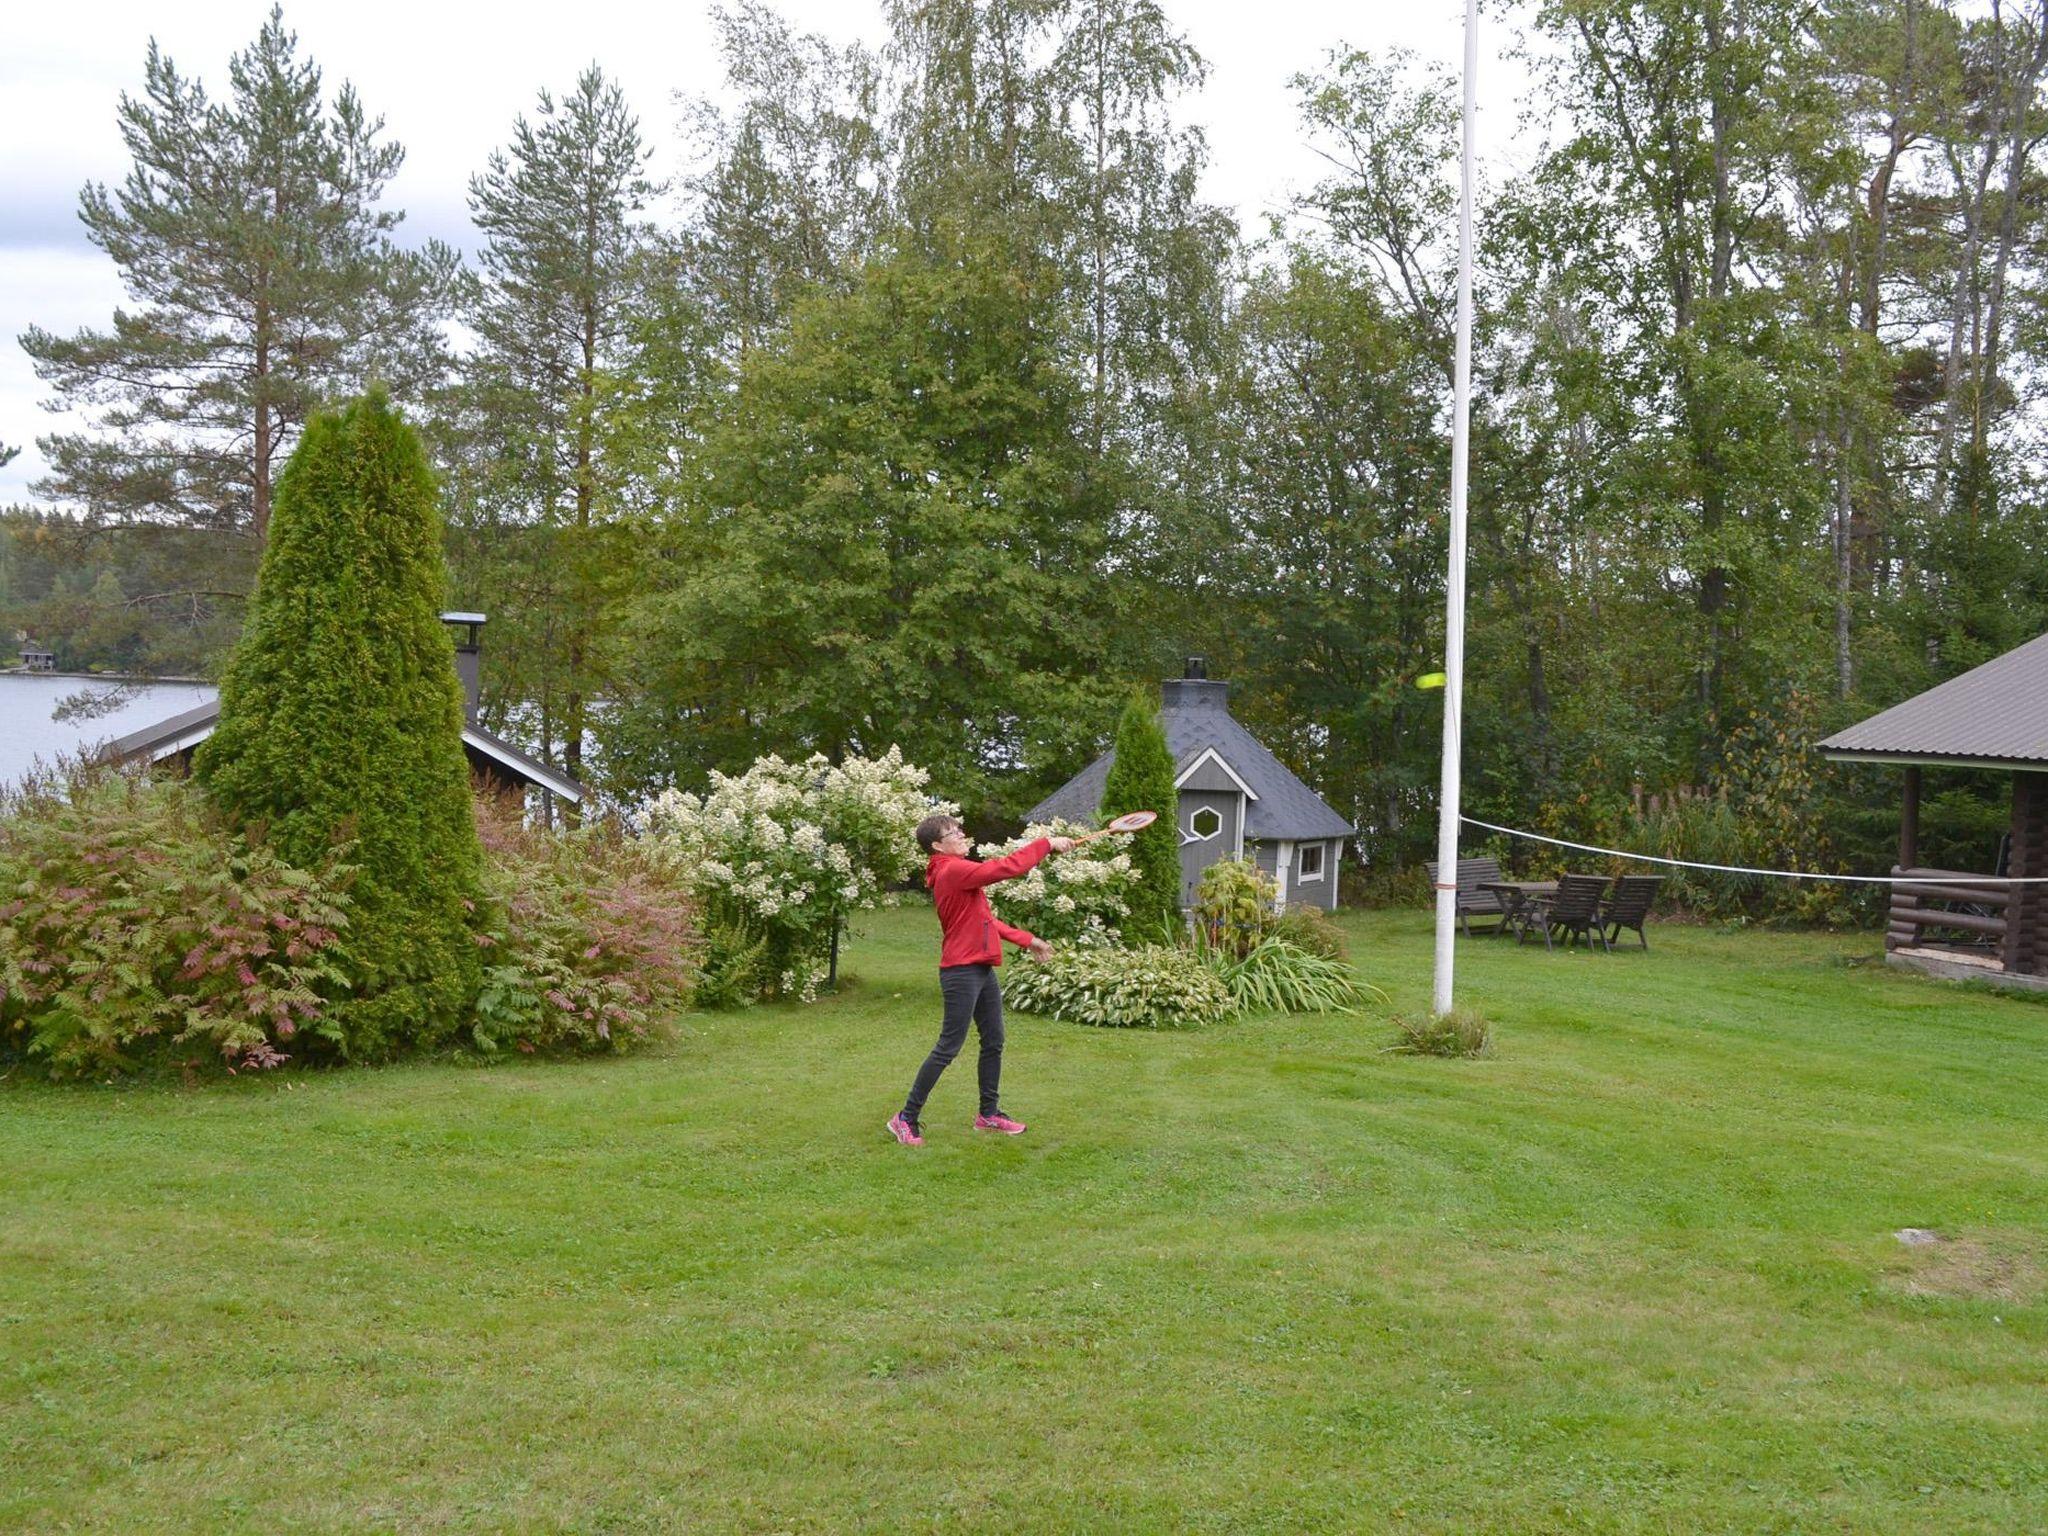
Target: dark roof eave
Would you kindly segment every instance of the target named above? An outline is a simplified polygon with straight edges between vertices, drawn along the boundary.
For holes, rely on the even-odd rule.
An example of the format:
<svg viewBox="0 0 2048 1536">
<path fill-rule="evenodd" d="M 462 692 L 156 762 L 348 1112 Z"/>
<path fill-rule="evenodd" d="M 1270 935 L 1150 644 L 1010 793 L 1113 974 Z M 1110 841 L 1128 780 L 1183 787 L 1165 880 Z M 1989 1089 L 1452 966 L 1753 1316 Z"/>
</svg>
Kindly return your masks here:
<svg viewBox="0 0 2048 1536">
<path fill-rule="evenodd" d="M 1817 750 L 1829 761 L 1898 766 L 1935 766 L 1986 769 L 2016 772 L 2048 772 L 2048 760 L 2009 758 L 1878 749 L 1832 748 L 1823 744 Z"/>
<path fill-rule="evenodd" d="M 145 756 L 154 763 L 196 745 L 209 735 L 217 722 L 219 707 L 216 700 L 109 742 L 103 750 L 105 757 L 116 761 Z M 474 723 L 464 725 L 463 743 L 510 770 L 516 776 L 574 803 L 582 803 L 586 792 L 581 782 L 536 760 Z"/>
</svg>

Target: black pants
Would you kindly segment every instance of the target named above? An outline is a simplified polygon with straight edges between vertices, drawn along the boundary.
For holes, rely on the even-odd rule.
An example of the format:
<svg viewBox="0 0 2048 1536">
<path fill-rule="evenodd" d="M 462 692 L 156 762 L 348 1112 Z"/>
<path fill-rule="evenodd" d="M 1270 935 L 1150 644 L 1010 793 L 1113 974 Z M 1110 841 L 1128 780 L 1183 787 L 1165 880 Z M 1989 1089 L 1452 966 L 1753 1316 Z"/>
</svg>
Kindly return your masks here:
<svg viewBox="0 0 2048 1536">
<path fill-rule="evenodd" d="M 903 1109 L 905 1118 L 915 1123 L 936 1082 L 964 1046 L 970 1018 L 976 1026 L 980 1043 L 978 1067 L 980 1114 L 994 1114 L 999 1108 L 999 1088 L 1004 1032 L 1001 990 L 995 967 L 983 964 L 941 968 L 939 973 L 943 1002 L 942 1026 L 937 1043 L 919 1070 Z"/>
</svg>

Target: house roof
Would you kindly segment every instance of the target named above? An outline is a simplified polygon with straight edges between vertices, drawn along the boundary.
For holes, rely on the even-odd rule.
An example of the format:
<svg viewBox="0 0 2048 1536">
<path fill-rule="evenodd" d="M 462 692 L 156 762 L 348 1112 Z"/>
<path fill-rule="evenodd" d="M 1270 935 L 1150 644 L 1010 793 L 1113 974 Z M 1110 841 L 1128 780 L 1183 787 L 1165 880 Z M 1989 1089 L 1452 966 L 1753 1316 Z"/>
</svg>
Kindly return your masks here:
<svg viewBox="0 0 2048 1536">
<path fill-rule="evenodd" d="M 1250 791 L 1246 805 L 1245 838 L 1260 840 L 1345 838 L 1357 831 L 1226 712 L 1228 685 L 1215 680 L 1169 680 L 1162 688 L 1161 722 L 1178 776 L 1211 750 Z M 1027 813 L 1027 821 L 1044 821 L 1057 816 L 1084 822 L 1095 818 L 1114 756 L 1112 749 Z"/>
<path fill-rule="evenodd" d="M 2043 635 L 1820 742 L 1822 754 L 1837 761 L 1928 762 L 2013 769 L 2048 769 L 2048 634 Z"/>
<path fill-rule="evenodd" d="M 193 679 L 144 679 L 115 674 L 72 674 L 38 671 L 0 670 L 0 787 L 22 782 L 38 764 L 54 768 L 60 760 L 96 753 L 112 738 L 208 701 L 216 695 L 212 685 Z M 76 696 L 92 701 L 89 709 L 68 719 L 55 719 L 57 707 Z"/>
<path fill-rule="evenodd" d="M 218 719 L 219 708 L 217 699 L 115 739 L 103 749 L 108 756 L 119 759 L 145 757 L 154 763 L 188 749 L 209 737 Z M 462 736 L 465 747 L 499 765 L 519 781 L 546 789 L 572 803 L 581 803 L 586 790 L 579 781 L 535 759 L 472 722 L 465 725 Z"/>
</svg>

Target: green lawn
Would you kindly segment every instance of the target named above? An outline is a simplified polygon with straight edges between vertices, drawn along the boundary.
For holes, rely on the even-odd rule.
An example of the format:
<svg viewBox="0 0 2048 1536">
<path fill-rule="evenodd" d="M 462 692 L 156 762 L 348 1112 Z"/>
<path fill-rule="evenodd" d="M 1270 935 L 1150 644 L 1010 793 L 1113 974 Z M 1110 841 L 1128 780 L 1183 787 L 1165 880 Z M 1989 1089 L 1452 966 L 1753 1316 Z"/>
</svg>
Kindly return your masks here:
<svg viewBox="0 0 2048 1536">
<path fill-rule="evenodd" d="M 411 1066 L 189 1088 L 0 1085 L 0 1530 L 19 1531 L 2029 1531 L 2048 1518 L 2048 1006 L 1901 977 L 1866 962 L 1877 942 L 1652 926 L 1653 952 L 1587 956 L 1460 941 L 1461 985 L 1499 1024 L 1497 1056 L 1460 1063 L 1386 1055 L 1384 1020 L 1268 1020 L 1148 1037 L 1013 1017 L 1005 1101 L 1033 1126 L 1018 1140 L 972 1138 L 972 1045 L 934 1097 L 921 1153 L 895 1148 L 881 1130 L 936 1027 L 935 934 L 928 911 L 885 914 L 848 953 L 857 984 L 815 1006 L 698 1019 L 658 1054 L 599 1063 Z M 1426 1004 L 1431 934 L 1421 913 L 1347 918 L 1360 967 L 1412 1011 Z M 1933 1227 L 1954 1240 L 1909 1251 L 1892 1234 Z"/>
</svg>

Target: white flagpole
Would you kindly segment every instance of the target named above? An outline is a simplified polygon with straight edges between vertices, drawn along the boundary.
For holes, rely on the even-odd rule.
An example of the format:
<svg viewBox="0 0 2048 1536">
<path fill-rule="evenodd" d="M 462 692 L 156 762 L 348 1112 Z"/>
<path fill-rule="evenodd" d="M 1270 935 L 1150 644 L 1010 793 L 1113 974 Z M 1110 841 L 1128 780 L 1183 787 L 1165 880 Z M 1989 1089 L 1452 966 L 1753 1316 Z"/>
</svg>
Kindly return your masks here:
<svg viewBox="0 0 2048 1536">
<path fill-rule="evenodd" d="M 1440 1017 L 1452 1010 L 1457 858 L 1459 833 L 1471 344 L 1473 316 L 1472 286 L 1478 0 L 1467 0 L 1464 69 L 1463 131 L 1450 527 L 1447 579 L 1444 707 L 1438 856 L 1433 1013 Z"/>
</svg>

